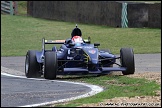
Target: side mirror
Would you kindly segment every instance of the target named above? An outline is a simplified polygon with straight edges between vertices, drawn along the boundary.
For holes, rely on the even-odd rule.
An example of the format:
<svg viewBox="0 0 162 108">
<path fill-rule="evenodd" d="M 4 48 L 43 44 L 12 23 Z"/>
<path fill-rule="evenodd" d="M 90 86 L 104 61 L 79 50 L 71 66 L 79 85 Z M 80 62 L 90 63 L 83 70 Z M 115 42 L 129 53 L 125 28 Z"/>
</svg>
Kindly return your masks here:
<svg viewBox="0 0 162 108">
<path fill-rule="evenodd" d="M 94 46 L 100 46 L 100 43 L 94 43 Z"/>
</svg>

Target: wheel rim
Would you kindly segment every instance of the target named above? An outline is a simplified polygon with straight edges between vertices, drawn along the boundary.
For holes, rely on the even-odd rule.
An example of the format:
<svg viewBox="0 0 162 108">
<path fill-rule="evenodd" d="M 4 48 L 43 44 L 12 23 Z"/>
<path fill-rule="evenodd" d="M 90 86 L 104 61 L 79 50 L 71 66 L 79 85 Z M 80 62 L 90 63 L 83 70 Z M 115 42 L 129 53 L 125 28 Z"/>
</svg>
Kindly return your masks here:
<svg viewBox="0 0 162 108">
<path fill-rule="evenodd" d="M 28 56 L 26 57 L 25 66 L 25 72 L 27 76 L 28 73 L 28 66 L 29 68 Z"/>
</svg>

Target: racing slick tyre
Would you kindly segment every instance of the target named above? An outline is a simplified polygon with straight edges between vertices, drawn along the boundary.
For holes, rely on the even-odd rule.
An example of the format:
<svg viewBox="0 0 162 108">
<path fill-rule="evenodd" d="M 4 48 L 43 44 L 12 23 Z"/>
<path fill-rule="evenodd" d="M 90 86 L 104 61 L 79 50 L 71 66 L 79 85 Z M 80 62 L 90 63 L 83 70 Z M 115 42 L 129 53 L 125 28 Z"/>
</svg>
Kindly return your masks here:
<svg viewBox="0 0 162 108">
<path fill-rule="evenodd" d="M 57 69 L 58 65 L 57 60 L 57 56 L 56 52 L 50 51 L 49 52 L 45 52 L 44 67 L 44 78 L 46 79 L 50 79 L 51 80 L 56 79 Z"/>
<path fill-rule="evenodd" d="M 41 77 L 41 73 L 39 72 L 40 70 L 40 66 L 36 59 L 36 51 L 34 50 L 29 50 L 26 55 L 25 64 L 25 74 L 27 78 L 36 78 Z"/>
<path fill-rule="evenodd" d="M 134 55 L 133 49 L 129 48 L 121 48 L 120 51 L 120 55 L 121 59 L 120 57 L 121 67 L 126 67 L 126 71 L 122 71 L 123 75 L 125 75 L 134 74 L 135 70 Z"/>
</svg>

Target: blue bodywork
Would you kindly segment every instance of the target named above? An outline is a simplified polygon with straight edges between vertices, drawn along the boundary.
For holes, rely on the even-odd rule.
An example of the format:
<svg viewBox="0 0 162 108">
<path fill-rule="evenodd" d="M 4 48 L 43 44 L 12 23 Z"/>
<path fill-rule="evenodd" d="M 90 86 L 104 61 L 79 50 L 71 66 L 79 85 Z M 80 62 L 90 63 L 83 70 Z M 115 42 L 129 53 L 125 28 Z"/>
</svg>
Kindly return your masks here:
<svg viewBox="0 0 162 108">
<path fill-rule="evenodd" d="M 37 51 L 36 55 L 37 61 L 39 64 L 43 65 L 44 63 L 44 53 L 47 51 L 53 51 L 57 53 L 58 69 L 57 75 L 66 74 L 74 75 L 79 73 L 80 74 L 106 74 L 112 71 L 124 71 L 127 69 L 123 67 L 121 67 L 121 65 L 116 63 L 116 59 L 118 59 L 121 57 L 117 57 L 113 54 L 107 51 L 101 50 L 98 49 L 99 44 L 90 44 L 89 40 L 88 42 L 72 44 L 67 44 L 65 40 L 65 42 L 57 42 L 50 40 L 45 40 L 43 37 L 42 42 L 42 51 Z M 58 50 L 56 46 L 55 46 L 49 50 L 45 50 L 45 44 L 61 44 L 60 48 Z M 118 65 L 118 67 L 114 67 L 111 65 L 116 64 Z"/>
</svg>

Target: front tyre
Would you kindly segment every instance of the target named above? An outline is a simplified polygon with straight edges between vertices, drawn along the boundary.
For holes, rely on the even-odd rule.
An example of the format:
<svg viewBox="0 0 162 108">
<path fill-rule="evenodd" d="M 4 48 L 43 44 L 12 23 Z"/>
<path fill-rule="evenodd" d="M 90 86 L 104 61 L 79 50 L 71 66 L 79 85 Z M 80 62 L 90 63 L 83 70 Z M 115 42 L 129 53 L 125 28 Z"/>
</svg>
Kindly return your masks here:
<svg viewBox="0 0 162 108">
<path fill-rule="evenodd" d="M 57 56 L 56 52 L 51 51 L 49 52 L 45 52 L 44 67 L 44 78 L 46 79 L 50 79 L 51 80 L 56 79 L 57 69 L 58 64 L 57 61 Z"/>
<path fill-rule="evenodd" d="M 120 55 L 121 59 L 120 57 L 121 67 L 126 67 L 126 71 L 122 71 L 123 75 L 125 75 L 134 74 L 135 70 L 134 55 L 133 49 L 129 48 L 121 48 L 120 51 Z"/>
<path fill-rule="evenodd" d="M 40 66 L 36 59 L 36 51 L 34 50 L 29 50 L 26 55 L 25 64 L 25 76 L 28 78 L 36 78 L 41 77 L 41 73 L 39 72 L 40 70 Z"/>
</svg>

